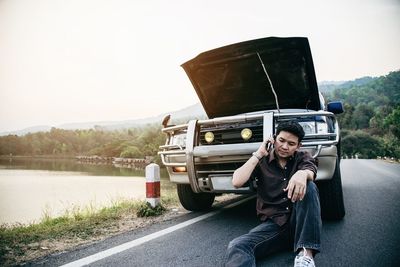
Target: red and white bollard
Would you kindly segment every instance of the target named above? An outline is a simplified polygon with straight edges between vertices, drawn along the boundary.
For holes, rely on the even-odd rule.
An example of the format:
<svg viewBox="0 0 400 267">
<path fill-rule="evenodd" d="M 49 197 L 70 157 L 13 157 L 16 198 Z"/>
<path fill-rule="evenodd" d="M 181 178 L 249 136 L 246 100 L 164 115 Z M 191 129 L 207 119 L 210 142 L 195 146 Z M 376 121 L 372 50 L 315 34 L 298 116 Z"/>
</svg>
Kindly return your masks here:
<svg viewBox="0 0 400 267">
<path fill-rule="evenodd" d="M 154 163 L 150 163 L 152 164 L 147 165 L 145 169 L 146 181 L 146 200 L 153 208 L 157 206 L 160 202 L 160 166 Z"/>
</svg>

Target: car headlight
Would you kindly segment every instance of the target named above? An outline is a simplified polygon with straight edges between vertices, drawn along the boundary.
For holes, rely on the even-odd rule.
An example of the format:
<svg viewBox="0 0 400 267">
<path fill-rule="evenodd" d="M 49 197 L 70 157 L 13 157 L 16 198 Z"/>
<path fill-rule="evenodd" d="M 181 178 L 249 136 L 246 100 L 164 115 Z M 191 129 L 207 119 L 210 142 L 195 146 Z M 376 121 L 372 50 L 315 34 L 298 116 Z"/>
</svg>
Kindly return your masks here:
<svg viewBox="0 0 400 267">
<path fill-rule="evenodd" d="M 179 135 L 174 135 L 172 138 L 171 144 L 173 145 L 177 145 L 181 147 L 186 147 L 186 134 L 177 134 Z"/>
<path fill-rule="evenodd" d="M 330 132 L 328 130 L 328 124 L 324 122 L 317 122 L 317 133 L 326 133 Z"/>
<path fill-rule="evenodd" d="M 315 122 L 299 122 L 299 123 L 302 127 L 306 135 L 307 134 L 314 134 L 316 133 L 315 128 Z"/>
<path fill-rule="evenodd" d="M 299 123 L 302 127 L 306 135 L 307 134 L 321 134 L 328 133 L 328 126 L 326 122 L 319 122 L 311 121 L 309 122 L 299 122 Z"/>
</svg>

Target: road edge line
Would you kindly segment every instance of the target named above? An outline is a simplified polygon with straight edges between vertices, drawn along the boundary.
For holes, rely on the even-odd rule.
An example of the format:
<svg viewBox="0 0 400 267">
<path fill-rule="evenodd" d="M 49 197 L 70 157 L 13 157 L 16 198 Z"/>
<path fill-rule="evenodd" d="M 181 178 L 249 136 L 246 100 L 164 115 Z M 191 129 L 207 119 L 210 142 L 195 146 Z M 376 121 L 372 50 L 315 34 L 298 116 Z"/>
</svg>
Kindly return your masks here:
<svg viewBox="0 0 400 267">
<path fill-rule="evenodd" d="M 203 220 L 218 214 L 222 212 L 223 210 L 231 208 L 241 204 L 255 197 L 254 195 L 243 199 L 233 203 L 227 205 L 218 210 L 207 213 L 178 224 L 156 232 L 133 240 L 119 245 L 105 250 L 66 264 L 59 266 L 62 267 L 73 267 L 84 266 L 108 257 L 129 249 L 135 247 L 152 240 L 168 234 Z"/>
</svg>

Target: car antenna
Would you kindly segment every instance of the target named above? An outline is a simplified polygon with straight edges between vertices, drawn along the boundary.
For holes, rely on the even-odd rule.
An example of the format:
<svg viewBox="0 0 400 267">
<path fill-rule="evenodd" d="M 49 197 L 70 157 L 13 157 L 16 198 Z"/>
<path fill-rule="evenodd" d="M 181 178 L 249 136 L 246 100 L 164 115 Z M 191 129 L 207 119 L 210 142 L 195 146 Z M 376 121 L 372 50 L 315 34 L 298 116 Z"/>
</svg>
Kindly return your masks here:
<svg viewBox="0 0 400 267">
<path fill-rule="evenodd" d="M 280 112 L 280 111 L 277 95 L 274 89 L 272 82 L 270 78 L 263 62 L 258 52 L 257 53 L 258 57 L 260 61 L 264 71 L 268 79 L 270 86 L 275 98 L 276 105 L 278 112 L 279 114 Z"/>
</svg>

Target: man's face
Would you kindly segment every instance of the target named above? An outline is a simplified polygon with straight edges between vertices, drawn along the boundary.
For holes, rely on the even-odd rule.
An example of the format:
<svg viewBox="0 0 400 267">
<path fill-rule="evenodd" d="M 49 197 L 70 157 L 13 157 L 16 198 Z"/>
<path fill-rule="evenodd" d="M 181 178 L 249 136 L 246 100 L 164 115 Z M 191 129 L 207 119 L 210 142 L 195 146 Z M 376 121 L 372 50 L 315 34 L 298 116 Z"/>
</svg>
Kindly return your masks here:
<svg viewBox="0 0 400 267">
<path fill-rule="evenodd" d="M 289 132 L 283 131 L 281 131 L 278 136 L 277 136 L 274 144 L 277 155 L 281 158 L 287 158 L 291 157 L 300 146 L 300 144 L 297 136 Z"/>
</svg>

